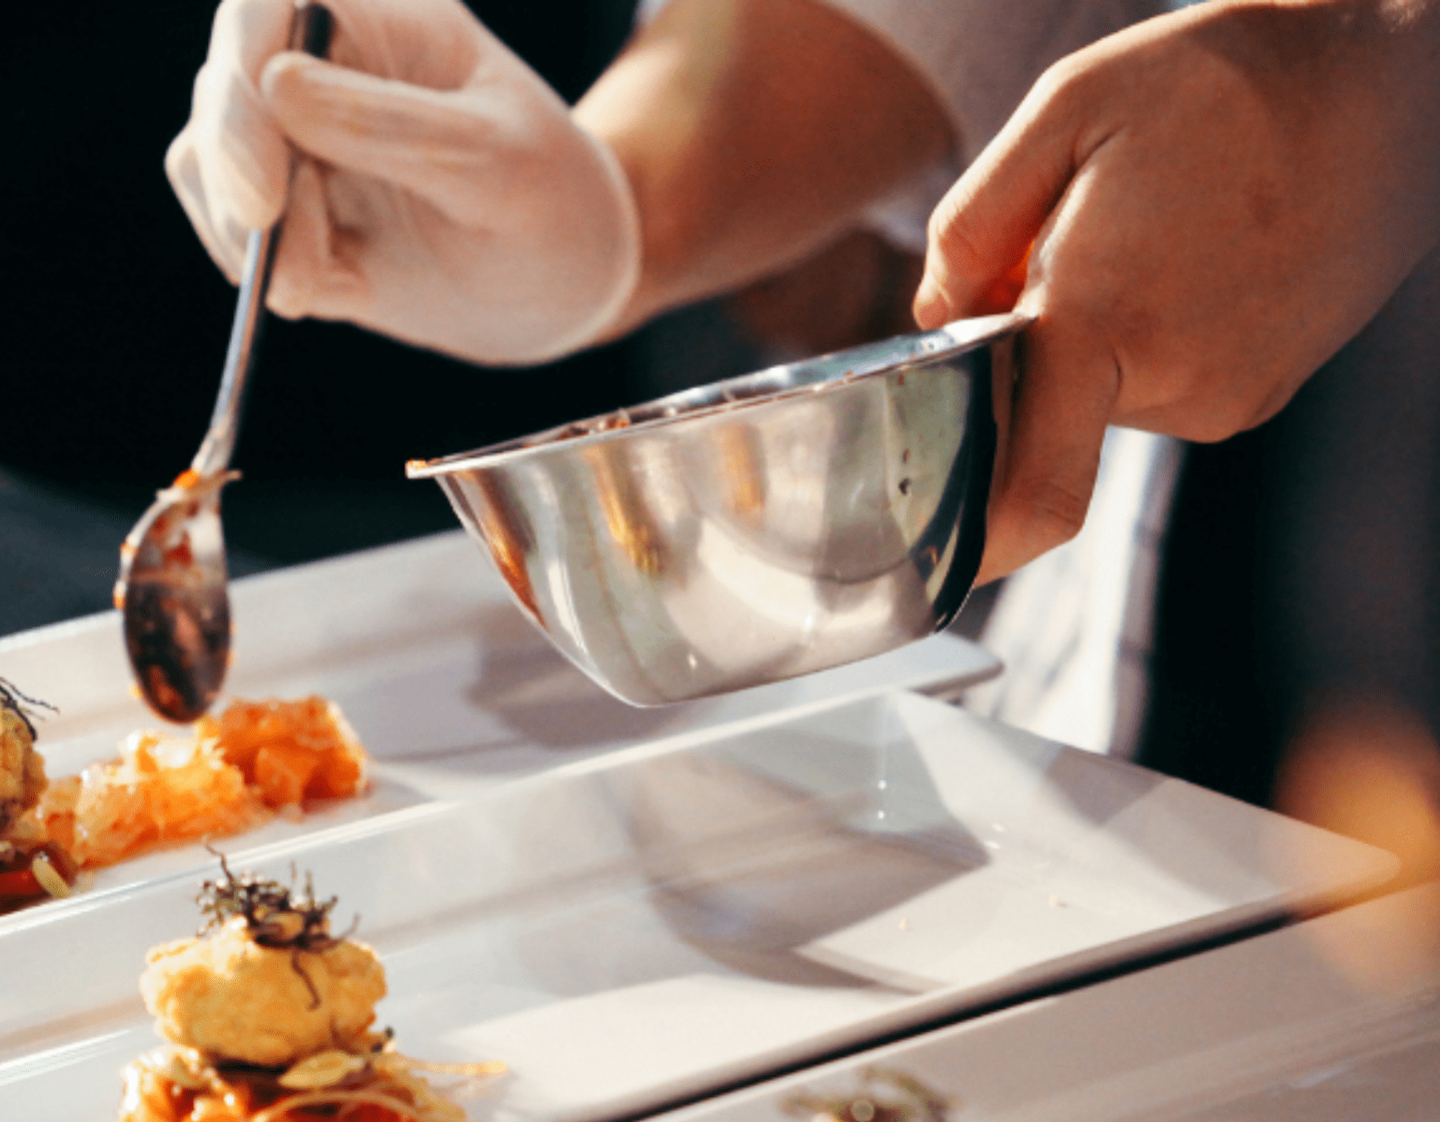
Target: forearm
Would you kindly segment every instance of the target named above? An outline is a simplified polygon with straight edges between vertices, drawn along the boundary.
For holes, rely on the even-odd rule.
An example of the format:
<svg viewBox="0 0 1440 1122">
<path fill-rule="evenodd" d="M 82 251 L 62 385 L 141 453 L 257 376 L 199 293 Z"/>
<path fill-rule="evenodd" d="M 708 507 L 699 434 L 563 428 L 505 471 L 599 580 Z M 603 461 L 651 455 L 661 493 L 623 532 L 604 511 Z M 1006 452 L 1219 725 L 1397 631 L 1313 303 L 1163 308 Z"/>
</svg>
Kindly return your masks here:
<svg viewBox="0 0 1440 1122">
<path fill-rule="evenodd" d="M 1384 95 L 1397 109 L 1399 145 L 1406 152 L 1402 173 L 1413 177 L 1422 244 L 1432 249 L 1440 244 L 1440 0 L 1386 0 L 1381 9 L 1389 66 Z M 1422 248 L 1416 258 L 1425 255 Z"/>
<path fill-rule="evenodd" d="M 869 32 L 816 0 L 675 0 L 641 33 L 575 109 L 576 119 L 611 146 L 626 171 L 640 211 L 643 243 L 642 279 L 612 334 L 617 334 L 667 308 L 737 287 L 800 258 L 858 221 L 865 209 L 945 161 L 955 142 L 945 113 L 923 82 L 888 48 Z"/>
<path fill-rule="evenodd" d="M 1250 9 L 1246 22 L 1230 25 L 1217 10 L 1210 42 L 1216 54 L 1255 81 L 1272 106 L 1286 142 L 1294 143 L 1296 154 L 1318 163 L 1314 190 L 1321 195 L 1334 190 L 1334 180 L 1317 173 L 1319 160 L 1361 162 L 1375 189 L 1369 201 L 1381 224 L 1376 233 L 1391 243 L 1374 247 L 1376 254 L 1392 254 L 1404 262 L 1395 283 L 1440 240 L 1440 0 L 1223 0 L 1187 11 L 1202 20 L 1215 8 Z M 1336 196 L 1347 209 L 1334 210 L 1335 220 L 1353 219 L 1361 199 Z M 1280 19 L 1270 19 L 1266 8 L 1280 9 Z"/>
<path fill-rule="evenodd" d="M 1332 111 L 1348 115 L 1355 143 L 1355 158 L 1378 157 L 1370 173 L 1393 187 L 1391 225 L 1398 243 L 1393 251 L 1417 261 L 1440 241 L 1440 0 L 1281 0 L 1294 6 L 1311 8 L 1317 18 L 1310 31 L 1315 40 L 1327 35 L 1331 43 L 1315 48 L 1309 61 L 1332 77 Z"/>
</svg>

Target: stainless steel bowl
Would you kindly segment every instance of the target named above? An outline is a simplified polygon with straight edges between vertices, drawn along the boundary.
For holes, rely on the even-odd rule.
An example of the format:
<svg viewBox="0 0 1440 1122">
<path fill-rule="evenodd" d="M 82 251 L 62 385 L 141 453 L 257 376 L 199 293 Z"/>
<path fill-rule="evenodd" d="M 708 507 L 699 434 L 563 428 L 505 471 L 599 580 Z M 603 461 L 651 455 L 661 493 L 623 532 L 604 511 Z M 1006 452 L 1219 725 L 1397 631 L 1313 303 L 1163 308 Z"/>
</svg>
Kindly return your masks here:
<svg viewBox="0 0 1440 1122">
<path fill-rule="evenodd" d="M 437 479 L 467 530 L 483 545 L 522 610 L 565 655 L 608 691 L 637 706 L 669 703 L 755 686 L 875 655 L 931 634 L 950 622 L 968 594 L 980 561 L 995 437 L 990 395 L 990 369 L 1027 319 L 1008 315 L 974 319 L 732 379 L 477 451 L 407 465 L 410 477 Z"/>
</svg>

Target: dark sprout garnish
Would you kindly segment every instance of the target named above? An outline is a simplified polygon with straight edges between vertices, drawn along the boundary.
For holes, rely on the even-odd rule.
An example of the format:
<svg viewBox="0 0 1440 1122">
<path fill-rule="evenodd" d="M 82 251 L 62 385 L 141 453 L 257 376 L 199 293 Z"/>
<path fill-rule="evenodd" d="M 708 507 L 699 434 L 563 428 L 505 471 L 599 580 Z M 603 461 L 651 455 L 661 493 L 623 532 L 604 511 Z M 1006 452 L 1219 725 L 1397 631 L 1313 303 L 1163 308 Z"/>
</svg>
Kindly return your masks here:
<svg viewBox="0 0 1440 1122">
<path fill-rule="evenodd" d="M 316 901 L 311 878 L 307 873 L 303 895 L 295 892 L 293 866 L 291 887 L 250 873 L 232 874 L 224 855 L 212 850 L 221 862 L 222 876 L 216 880 L 203 882 L 197 902 L 207 919 L 199 934 L 203 936 L 237 916 L 243 917 L 252 940 L 259 946 L 291 950 L 291 967 L 304 980 L 312 998 L 312 1008 L 318 1007 L 320 999 L 312 981 L 301 966 L 298 957 L 301 952 L 322 952 L 338 945 L 353 931 L 354 927 L 341 936 L 331 936 L 329 928 L 329 915 L 338 902 L 336 896 L 324 901 Z"/>
<path fill-rule="evenodd" d="M 43 701 L 27 696 L 6 679 L 0 676 L 0 708 L 7 709 L 17 714 L 25 724 L 33 741 L 38 736 L 31 718 L 34 710 L 29 707 L 37 706 L 53 713 L 59 712 L 57 708 Z"/>
<path fill-rule="evenodd" d="M 311 878 L 307 873 L 304 894 L 297 893 L 292 885 L 288 887 L 278 882 L 249 873 L 233 875 L 223 854 L 217 853 L 223 874 L 218 880 L 203 882 L 198 902 L 207 920 L 199 934 L 205 934 L 237 916 L 243 916 L 253 941 L 262 946 L 280 949 L 292 948 L 314 952 L 324 951 L 342 942 L 345 936 L 333 937 L 329 930 L 329 915 L 339 901 L 334 897 L 324 901 L 316 901 Z"/>
</svg>

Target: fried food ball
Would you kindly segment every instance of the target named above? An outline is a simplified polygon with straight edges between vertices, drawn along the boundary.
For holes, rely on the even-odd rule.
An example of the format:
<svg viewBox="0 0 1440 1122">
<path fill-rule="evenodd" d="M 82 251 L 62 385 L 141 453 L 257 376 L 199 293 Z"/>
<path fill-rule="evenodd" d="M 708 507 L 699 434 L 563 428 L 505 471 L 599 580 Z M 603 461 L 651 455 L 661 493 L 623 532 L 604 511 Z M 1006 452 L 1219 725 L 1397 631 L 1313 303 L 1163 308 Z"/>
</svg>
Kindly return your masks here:
<svg viewBox="0 0 1440 1122">
<path fill-rule="evenodd" d="M 237 915 L 209 936 L 179 940 L 153 948 L 147 956 L 149 965 L 140 980 L 140 991 L 160 1033 L 175 1043 L 204 1051 L 216 1058 L 279 1068 L 325 1048 L 346 1048 L 357 1041 L 374 1020 L 374 1005 L 386 992 L 384 970 L 371 947 L 347 939 L 319 952 L 260 946 L 252 940 L 244 918 Z"/>
<path fill-rule="evenodd" d="M 43 759 L 33 748 L 33 739 L 29 725 L 21 714 L 8 706 L 0 705 L 0 838 L 22 813 L 36 804 L 47 784 Z"/>
</svg>

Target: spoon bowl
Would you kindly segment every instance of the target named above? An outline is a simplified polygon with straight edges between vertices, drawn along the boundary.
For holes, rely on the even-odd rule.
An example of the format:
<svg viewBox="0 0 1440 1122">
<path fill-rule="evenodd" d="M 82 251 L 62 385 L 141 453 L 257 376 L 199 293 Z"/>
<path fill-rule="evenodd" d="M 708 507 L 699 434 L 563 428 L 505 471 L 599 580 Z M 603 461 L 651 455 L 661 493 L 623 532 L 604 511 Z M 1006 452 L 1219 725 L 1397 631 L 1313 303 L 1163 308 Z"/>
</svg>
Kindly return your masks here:
<svg viewBox="0 0 1440 1122">
<path fill-rule="evenodd" d="M 116 606 L 122 611 L 127 652 L 145 701 L 162 717 L 180 723 L 192 722 L 205 713 L 219 694 L 229 663 L 230 623 L 225 550 L 220 516 L 219 489 L 234 473 L 204 478 L 189 470 L 160 494 L 123 543 L 121 573 L 116 592 Z"/>
</svg>

